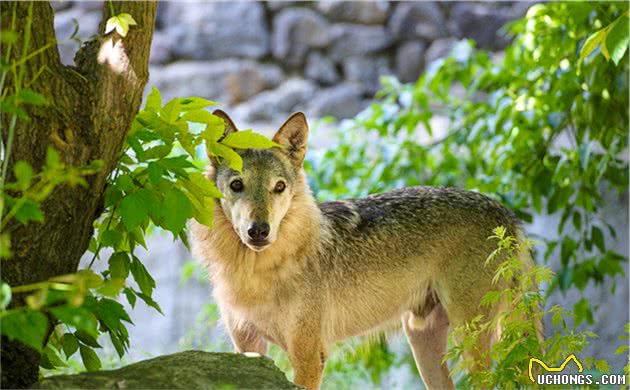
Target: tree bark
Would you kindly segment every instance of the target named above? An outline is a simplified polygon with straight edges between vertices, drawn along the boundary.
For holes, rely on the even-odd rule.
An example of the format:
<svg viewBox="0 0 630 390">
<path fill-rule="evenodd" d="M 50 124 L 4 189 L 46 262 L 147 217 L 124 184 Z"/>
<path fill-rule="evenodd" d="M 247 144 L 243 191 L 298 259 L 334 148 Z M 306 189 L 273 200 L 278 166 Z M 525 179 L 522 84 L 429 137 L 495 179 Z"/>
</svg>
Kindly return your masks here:
<svg viewBox="0 0 630 390">
<path fill-rule="evenodd" d="M 36 172 L 42 168 L 49 145 L 59 152 L 62 163 L 77 166 L 87 165 L 94 160 L 103 160 L 103 168 L 96 174 L 87 177 L 88 187 L 58 186 L 42 204 L 45 222 L 23 224 L 12 222 L 7 228 L 11 238 L 12 258 L 2 262 L 2 279 L 13 287 L 45 280 L 58 275 L 75 272 L 93 234 L 93 222 L 102 213 L 104 192 L 107 178 L 117 164 L 125 137 L 140 106 L 148 74 L 149 55 L 157 6 L 157 2 L 114 2 L 115 13 L 130 13 L 137 23 L 124 38 L 114 32 L 103 36 L 106 20 L 111 16 L 109 4 L 105 1 L 99 37 L 83 45 L 75 57 L 76 66 L 65 66 L 61 63 L 57 45 L 52 45 L 25 63 L 24 81 L 36 80 L 28 87 L 48 98 L 48 106 L 27 106 L 30 122 L 18 120 L 16 128 L 9 169 L 20 159 L 31 164 Z M 32 26 L 30 30 L 29 54 L 56 40 L 53 25 L 54 14 L 49 2 L 13 2 L 1 4 L 2 29 L 9 29 L 14 20 L 14 30 L 18 36 L 17 48 L 21 48 L 26 35 L 29 8 L 32 8 Z M 17 388 L 29 386 L 38 380 L 39 353 L 23 345 L 3 339 L 1 351 L 2 365 L 1 388 Z M 9 119 L 2 117 L 2 137 L 6 140 Z M 13 49 L 11 61 L 19 60 L 25 54 Z M 14 80 L 9 76 L 5 84 L 6 88 L 13 88 Z"/>
</svg>

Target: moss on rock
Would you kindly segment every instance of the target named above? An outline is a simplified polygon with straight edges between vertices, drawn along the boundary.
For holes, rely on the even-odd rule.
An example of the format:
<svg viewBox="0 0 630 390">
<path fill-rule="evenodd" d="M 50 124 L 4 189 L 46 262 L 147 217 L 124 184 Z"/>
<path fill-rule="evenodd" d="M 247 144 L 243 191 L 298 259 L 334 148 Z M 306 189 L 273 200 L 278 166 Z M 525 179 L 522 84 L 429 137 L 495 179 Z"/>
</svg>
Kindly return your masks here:
<svg viewBox="0 0 630 390">
<path fill-rule="evenodd" d="M 264 357 L 247 357 L 241 354 L 227 353 L 212 353 L 200 351 L 185 351 L 138 362 L 115 370 L 82 373 L 74 375 L 63 375 L 48 377 L 35 384 L 33 388 L 46 389 L 89 389 L 93 388 L 106 389 L 167 389 L 298 389 L 301 388 L 288 381 L 284 374 L 274 365 L 271 359 Z"/>
</svg>

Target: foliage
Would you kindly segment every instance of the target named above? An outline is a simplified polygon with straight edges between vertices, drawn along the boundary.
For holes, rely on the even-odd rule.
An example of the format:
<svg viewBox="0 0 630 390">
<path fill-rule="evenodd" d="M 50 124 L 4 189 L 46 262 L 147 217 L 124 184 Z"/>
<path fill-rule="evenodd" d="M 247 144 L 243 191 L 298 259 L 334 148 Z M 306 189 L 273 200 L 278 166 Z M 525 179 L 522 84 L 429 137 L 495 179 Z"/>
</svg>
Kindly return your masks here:
<svg viewBox="0 0 630 390">
<path fill-rule="evenodd" d="M 545 262 L 554 254 L 560 255 L 561 265 L 549 291 L 559 288 L 564 292 L 573 287 L 583 291 L 588 283 L 601 283 L 622 273 L 625 257 L 611 250 L 611 239 L 617 238 L 615 229 L 597 213 L 604 204 L 603 191 L 621 193 L 628 188 L 628 161 L 624 157 L 628 144 L 628 55 L 611 57 L 612 61 L 598 55 L 595 47 L 586 48 L 587 31 L 602 28 L 608 35 L 598 38 L 614 53 L 623 53 L 628 39 L 612 37 L 617 25 L 627 25 L 627 3 L 579 3 L 560 2 L 532 6 L 525 18 L 513 23 L 508 29 L 516 36 L 501 58 L 473 48 L 471 42 L 459 42 L 450 57 L 434 62 L 416 84 L 402 84 L 391 78 L 385 79 L 380 101 L 343 126 L 338 133 L 338 147 L 318 156 L 311 155 L 307 165 L 314 189 L 321 200 L 346 196 L 355 197 L 408 185 L 434 185 L 459 186 L 489 194 L 516 211 L 525 222 L 532 222 L 532 213 L 560 215 L 557 237 L 541 237 Z M 595 319 L 586 299 L 575 305 L 578 323 Z M 432 130 L 447 121 L 446 132 L 437 134 Z M 578 74 L 581 47 L 583 60 Z"/>
<path fill-rule="evenodd" d="M 42 353 L 41 366 L 48 369 L 65 365 L 64 360 L 78 353 L 89 371 L 100 369 L 101 363 L 93 348 L 100 348 L 99 335 L 107 333 L 121 358 L 130 345 L 126 324 L 133 322 L 119 300 L 122 294 L 133 308 L 138 298 L 161 313 L 160 306 L 151 298 L 156 283 L 134 251 L 140 246 L 146 248 L 145 237 L 155 226 L 167 230 L 187 244 L 185 228 L 188 219 L 193 218 L 205 225 L 212 225 L 213 199 L 221 197 L 221 193 L 201 172 L 201 164 L 195 163 L 199 145 L 205 143 L 206 153 L 240 171 L 243 162 L 233 148 L 267 148 L 276 145 L 263 136 L 247 131 L 225 136 L 223 120 L 204 110 L 215 103 L 198 97 L 176 98 L 163 105 L 159 91 L 153 89 L 146 102 L 146 106 L 136 117 L 129 132 L 118 165 L 109 179 L 104 198 L 104 212 L 95 224 L 96 232 L 88 248 L 94 255 L 86 269 L 29 285 L 15 286 L 0 283 L 0 315 L 3 335 L 27 344 Z M 14 87 L 2 89 L 2 114 L 11 116 L 7 140 L 3 147 L 1 208 L 9 211 L 2 215 L 1 255 L 11 262 L 10 238 L 4 229 L 12 218 L 22 224 L 43 222 L 46 217 L 39 206 L 56 185 L 86 185 L 83 176 L 96 172 L 101 166 L 98 162 L 88 167 L 73 167 L 61 163 L 60 153 L 49 147 L 47 161 L 37 174 L 28 163 L 21 161 L 14 165 L 14 181 L 4 185 L 14 134 L 15 120 L 29 120 L 25 106 L 48 104 L 46 97 L 20 86 L 34 82 L 21 78 L 20 65 L 34 56 L 28 52 L 28 36 L 16 63 L 9 64 L 3 56 L 1 80 L 3 84 L 8 72 L 13 72 Z M 91 269 L 104 248 L 108 248 L 108 267 L 98 274 Z M 10 48 L 17 36 L 10 31 L 2 33 L 4 48 Z M 14 294 L 27 294 L 23 305 L 19 302 L 10 303 Z M 129 24 L 134 19 L 123 14 L 116 17 Z M 49 338 L 49 326 L 54 328 Z"/>
<path fill-rule="evenodd" d="M 534 357 L 545 362 L 562 362 L 568 355 L 580 353 L 596 335 L 588 331 L 578 332 L 568 327 L 574 315 L 561 306 L 553 306 L 546 312 L 541 308 L 545 306 L 545 298 L 535 287 L 551 280 L 553 273 L 544 266 L 524 267 L 517 255 L 521 249 L 530 250 L 531 242 L 519 243 L 512 237 L 506 235 L 506 229 L 498 226 L 490 239 L 497 240 L 497 248 L 486 261 L 486 265 L 496 263 L 495 259 L 500 259 L 493 282 L 497 287 L 507 285 L 512 287 L 488 292 L 482 300 L 482 305 L 493 308 L 495 305 L 506 306 L 492 318 L 478 317 L 469 323 L 456 328 L 451 332 L 452 344 L 445 357 L 456 362 L 452 369 L 452 375 L 456 377 L 472 367 L 485 367 L 484 363 L 475 359 L 479 354 L 479 338 L 501 325 L 501 336 L 499 341 L 493 344 L 490 353 L 492 366 L 474 370 L 464 376 L 460 386 L 468 388 L 530 388 L 534 386 L 529 377 L 529 359 Z M 556 328 L 552 334 L 547 334 L 543 342 L 540 342 L 538 324 L 546 313 L 551 314 L 553 324 Z M 587 369 L 594 365 L 598 371 L 608 372 L 606 360 L 582 359 Z"/>
</svg>

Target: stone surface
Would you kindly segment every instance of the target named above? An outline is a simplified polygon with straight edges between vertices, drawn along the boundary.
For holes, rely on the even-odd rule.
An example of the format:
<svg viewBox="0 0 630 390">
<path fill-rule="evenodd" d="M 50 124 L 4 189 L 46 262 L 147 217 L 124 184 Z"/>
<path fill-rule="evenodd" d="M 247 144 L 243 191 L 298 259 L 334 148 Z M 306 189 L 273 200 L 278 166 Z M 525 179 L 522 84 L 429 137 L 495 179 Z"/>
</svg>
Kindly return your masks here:
<svg viewBox="0 0 630 390">
<path fill-rule="evenodd" d="M 427 45 L 420 41 L 410 41 L 402 44 L 397 48 L 395 62 L 396 75 L 402 82 L 412 82 L 418 79 L 422 71 L 424 64 L 424 55 Z"/>
<path fill-rule="evenodd" d="M 368 26 L 353 24 L 342 23 L 333 25 L 331 29 L 331 46 L 329 52 L 332 59 L 338 61 L 342 60 L 349 56 L 365 55 L 377 52 L 387 48 L 392 44 L 392 38 L 390 33 L 382 26 Z"/>
<path fill-rule="evenodd" d="M 307 104 L 312 98 L 317 88 L 315 84 L 308 80 L 293 78 L 295 79 L 289 79 L 275 89 L 263 92 L 255 96 L 247 102 L 236 107 L 234 111 L 234 116 L 249 122 L 266 121 L 276 121 L 285 117 L 295 111 L 303 111 Z"/>
<path fill-rule="evenodd" d="M 328 22 L 319 14 L 309 9 L 303 8 L 289 8 L 283 10 L 274 17 L 274 25 L 272 39 L 272 52 L 274 57 L 291 66 L 297 66 L 302 64 L 309 49 L 314 48 L 320 48 L 326 46 L 330 40 Z"/>
<path fill-rule="evenodd" d="M 424 58 L 426 66 L 427 66 L 437 59 L 442 58 L 449 55 L 451 51 L 457 42 L 457 40 L 450 38 L 441 38 L 433 41 L 426 51 Z"/>
<path fill-rule="evenodd" d="M 353 56 L 346 58 L 343 62 L 343 69 L 345 78 L 349 81 L 359 85 L 364 93 L 368 95 L 372 95 L 380 89 L 379 77 L 385 75 L 389 75 L 392 73 L 389 64 L 388 58 L 383 56 L 376 57 L 362 56 Z"/>
<path fill-rule="evenodd" d="M 331 0 L 327 1 L 319 1 L 315 8 L 331 20 L 337 21 L 366 24 L 383 24 L 387 19 L 389 6 L 388 2 L 379 0 L 375 1 L 356 1 Z"/>
<path fill-rule="evenodd" d="M 39 389 L 154 389 L 263 389 L 297 389 L 301 388 L 288 381 L 285 376 L 273 363 L 271 359 L 264 357 L 247 357 L 241 354 L 223 353 L 212 353 L 200 351 L 186 351 L 170 355 L 165 355 L 131 364 L 120 369 L 108 371 L 88 372 L 76 375 L 62 375 L 45 378 L 32 387 Z"/>
<path fill-rule="evenodd" d="M 278 66 L 270 64 L 259 64 L 250 60 L 243 60 L 230 59 L 221 61 L 203 62 L 178 62 L 170 65 L 150 68 L 151 76 L 149 86 L 154 85 L 161 91 L 164 98 L 169 99 L 175 97 L 198 96 L 225 103 L 231 104 L 241 102 L 266 89 L 273 88 L 281 83 L 283 76 L 282 71 Z"/>
<path fill-rule="evenodd" d="M 164 28 L 175 39 L 175 44 L 172 48 L 174 54 L 177 58 L 202 60 L 211 59 L 222 59 L 228 57 L 239 57 L 260 58 L 269 53 L 269 31 L 265 17 L 265 10 L 261 2 L 233 2 L 219 1 L 217 2 L 170 2 L 162 4 L 160 19 L 160 23 Z"/>
<path fill-rule="evenodd" d="M 503 34 L 499 33 L 500 28 L 507 23 L 513 17 L 506 8 L 496 7 L 484 7 L 477 4 L 464 2 L 454 4 L 451 10 L 451 19 L 448 25 L 451 34 L 460 39 L 472 39 L 476 41 L 477 47 L 494 50 L 503 48 L 509 43 L 509 39 Z"/>
<path fill-rule="evenodd" d="M 389 29 L 396 38 L 401 39 L 407 39 L 420 38 L 430 40 L 436 39 L 447 35 L 446 22 L 441 10 L 436 3 L 427 1 L 420 1 L 418 2 L 400 2 L 394 10 L 389 20 L 388 25 Z"/>
<path fill-rule="evenodd" d="M 311 52 L 307 58 L 304 73 L 306 77 L 325 85 L 336 83 L 340 78 L 340 76 L 333 61 L 319 52 Z"/>
<path fill-rule="evenodd" d="M 362 91 L 359 86 L 347 83 L 319 91 L 309 104 L 308 114 L 315 117 L 332 116 L 338 119 L 342 119 L 354 117 L 358 113 L 367 106 L 367 101 L 362 98 Z"/>
</svg>

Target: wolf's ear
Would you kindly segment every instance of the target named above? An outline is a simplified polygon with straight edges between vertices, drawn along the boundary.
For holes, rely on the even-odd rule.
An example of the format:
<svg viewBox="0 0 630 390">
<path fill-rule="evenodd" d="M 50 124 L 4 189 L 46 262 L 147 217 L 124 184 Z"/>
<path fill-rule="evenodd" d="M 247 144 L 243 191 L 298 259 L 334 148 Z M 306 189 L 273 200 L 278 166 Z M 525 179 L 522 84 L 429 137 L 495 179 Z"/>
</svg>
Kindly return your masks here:
<svg viewBox="0 0 630 390">
<path fill-rule="evenodd" d="M 273 138 L 273 141 L 283 146 L 285 151 L 297 167 L 301 167 L 303 161 L 305 156 L 308 136 L 308 125 L 304 113 L 300 112 L 296 112 L 289 117 L 276 133 Z"/>
<path fill-rule="evenodd" d="M 224 131 L 224 135 L 227 135 L 238 130 L 231 118 L 228 115 L 228 114 L 223 111 L 219 109 L 218 109 L 212 112 L 212 114 L 219 117 L 224 120 L 225 126 Z"/>
</svg>

